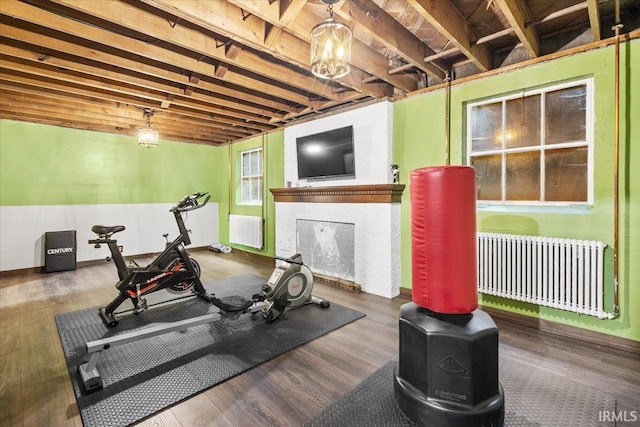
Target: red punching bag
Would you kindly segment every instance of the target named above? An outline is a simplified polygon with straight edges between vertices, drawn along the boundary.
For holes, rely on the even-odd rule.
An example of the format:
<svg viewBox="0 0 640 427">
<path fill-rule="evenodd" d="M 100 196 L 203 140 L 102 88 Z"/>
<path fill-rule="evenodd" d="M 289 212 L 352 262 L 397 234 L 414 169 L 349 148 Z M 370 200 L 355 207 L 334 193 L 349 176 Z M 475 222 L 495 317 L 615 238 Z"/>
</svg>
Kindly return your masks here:
<svg viewBox="0 0 640 427">
<path fill-rule="evenodd" d="M 417 169 L 411 172 L 410 177 L 412 256 L 412 298 L 414 303 L 432 311 L 445 314 L 460 314 L 473 312 L 478 306 L 477 287 L 476 220 L 476 184 L 474 168 L 466 166 L 440 166 Z"/>
</svg>

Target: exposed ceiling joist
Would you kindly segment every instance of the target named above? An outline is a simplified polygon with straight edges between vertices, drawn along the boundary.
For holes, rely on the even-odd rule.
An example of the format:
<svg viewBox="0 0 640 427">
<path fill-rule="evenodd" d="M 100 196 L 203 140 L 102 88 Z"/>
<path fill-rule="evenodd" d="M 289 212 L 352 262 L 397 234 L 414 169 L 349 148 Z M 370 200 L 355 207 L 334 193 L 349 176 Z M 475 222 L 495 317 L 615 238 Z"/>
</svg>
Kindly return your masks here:
<svg viewBox="0 0 640 427">
<path fill-rule="evenodd" d="M 529 55 L 532 59 L 540 55 L 540 44 L 538 35 L 534 26 L 527 26 L 527 22 L 531 20 L 529 12 L 526 3 L 518 0 L 495 0 L 498 5 L 505 16 Z"/>
<path fill-rule="evenodd" d="M 310 30 L 329 16 L 327 5 L 321 0 L 0 0 L 0 118 L 26 121 L 133 136 L 144 123 L 143 110 L 153 109 L 152 125 L 164 139 L 188 143 L 219 145 L 237 141 L 299 121 L 362 104 L 405 95 L 441 81 L 448 75 L 455 80 L 487 71 L 494 67 L 507 67 L 532 56 L 553 55 L 567 45 L 576 46 L 640 28 L 640 5 L 637 0 L 538 0 L 529 3 L 512 0 L 340 0 L 333 4 L 336 18 L 353 30 L 351 74 L 337 80 L 325 80 L 313 76 L 310 71 Z M 615 8 L 620 6 L 619 23 Z"/>
<path fill-rule="evenodd" d="M 436 28 L 443 34 L 465 55 L 482 71 L 489 71 L 492 67 L 491 55 L 486 46 L 475 44 L 479 37 L 473 28 L 453 5 L 449 0 L 408 0 L 410 4 Z"/>
</svg>

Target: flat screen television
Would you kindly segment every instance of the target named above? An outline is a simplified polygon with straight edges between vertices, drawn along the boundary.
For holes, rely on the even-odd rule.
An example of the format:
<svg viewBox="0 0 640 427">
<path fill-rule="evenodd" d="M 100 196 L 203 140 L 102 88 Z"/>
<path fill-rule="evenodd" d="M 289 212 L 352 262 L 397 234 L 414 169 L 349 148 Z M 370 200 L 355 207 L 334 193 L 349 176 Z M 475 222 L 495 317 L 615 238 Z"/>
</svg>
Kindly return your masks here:
<svg viewBox="0 0 640 427">
<path fill-rule="evenodd" d="M 354 146 L 353 137 L 353 126 L 349 126 L 302 137 L 296 138 L 297 151 L 298 179 L 316 180 L 329 179 L 346 179 L 355 178 Z"/>
</svg>

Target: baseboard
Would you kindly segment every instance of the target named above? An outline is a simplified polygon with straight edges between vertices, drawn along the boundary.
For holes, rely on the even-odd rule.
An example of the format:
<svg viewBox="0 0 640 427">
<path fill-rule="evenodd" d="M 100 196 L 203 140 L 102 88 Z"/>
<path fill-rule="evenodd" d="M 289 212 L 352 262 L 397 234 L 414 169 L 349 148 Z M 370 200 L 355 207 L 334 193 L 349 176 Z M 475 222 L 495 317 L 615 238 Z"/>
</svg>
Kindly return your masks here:
<svg viewBox="0 0 640 427">
<path fill-rule="evenodd" d="M 320 274 L 314 273 L 314 278 L 317 282 L 321 283 L 337 288 L 346 290 L 352 292 L 361 292 L 361 286 L 353 281 L 346 280 Z"/>
<path fill-rule="evenodd" d="M 45 273 L 44 269 L 44 265 L 40 266 L 37 266 L 19 269 L 0 271 L 0 278 L 20 275 L 37 274 L 53 274 L 58 272 Z M 98 265 L 105 262 L 106 257 L 96 259 L 76 262 L 76 269 L 86 267 Z M 134 260 L 144 258 L 152 258 L 157 256 L 160 252 L 155 253 L 150 253 L 133 255 L 124 257 L 126 261 Z M 208 246 L 204 246 L 200 247 L 189 247 L 187 252 L 195 252 L 207 250 Z"/>
<path fill-rule="evenodd" d="M 560 323 L 489 307 L 481 306 L 482 310 L 490 314 L 494 320 L 512 323 L 520 326 L 527 327 L 551 334 L 573 339 L 592 344 L 629 352 L 640 355 L 640 342 L 584 329 Z M 400 294 L 411 298 L 411 289 L 400 287 Z"/>
<path fill-rule="evenodd" d="M 495 320 L 508 322 L 522 326 L 532 328 L 547 333 L 573 339 L 592 344 L 629 352 L 640 355 L 640 342 L 610 335 L 556 322 L 546 320 L 493 308 L 482 306 L 482 310 L 490 314 Z"/>
<path fill-rule="evenodd" d="M 229 255 L 234 256 L 239 256 L 248 260 L 247 262 L 254 262 L 263 264 L 275 265 L 275 260 L 273 257 L 266 255 L 252 252 L 232 247 L 232 251 L 227 254 L 223 253 L 214 252 L 216 255 L 225 256 Z"/>
</svg>

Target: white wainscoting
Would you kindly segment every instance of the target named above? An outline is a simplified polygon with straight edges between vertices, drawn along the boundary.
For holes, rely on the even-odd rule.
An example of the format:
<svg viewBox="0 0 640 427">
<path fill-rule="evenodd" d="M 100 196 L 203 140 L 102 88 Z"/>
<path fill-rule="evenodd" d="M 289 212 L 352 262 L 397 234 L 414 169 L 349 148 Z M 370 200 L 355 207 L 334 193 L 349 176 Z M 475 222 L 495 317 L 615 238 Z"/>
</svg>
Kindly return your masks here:
<svg viewBox="0 0 640 427">
<path fill-rule="evenodd" d="M 0 206 L 0 271 L 37 267 L 44 265 L 44 233 L 49 231 L 77 230 L 77 262 L 104 258 L 109 254 L 106 245 L 97 250 L 86 242 L 96 235 L 90 231 L 94 224 L 110 225 L 125 225 L 126 229 L 114 236 L 124 247 L 123 255 L 127 256 L 161 252 L 166 244 L 163 234 L 168 233 L 170 241 L 178 235 L 178 229 L 173 215 L 169 210 L 174 204 L 112 204 L 108 205 Z M 218 204 L 210 202 L 202 208 L 188 213 L 185 217 L 186 228 L 192 231 L 190 235 L 192 242 L 191 247 L 203 247 L 219 241 L 218 226 Z"/>
</svg>

